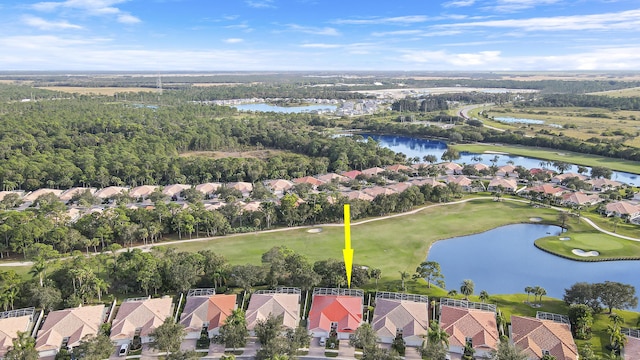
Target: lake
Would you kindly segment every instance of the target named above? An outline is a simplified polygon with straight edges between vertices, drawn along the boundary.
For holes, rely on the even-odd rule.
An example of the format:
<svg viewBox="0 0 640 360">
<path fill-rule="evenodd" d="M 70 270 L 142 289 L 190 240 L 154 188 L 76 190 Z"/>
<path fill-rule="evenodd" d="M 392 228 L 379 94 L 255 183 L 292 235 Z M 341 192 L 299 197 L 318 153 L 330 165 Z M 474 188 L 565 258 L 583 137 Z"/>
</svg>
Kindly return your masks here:
<svg viewBox="0 0 640 360">
<path fill-rule="evenodd" d="M 375 140 L 383 147 L 405 154 L 409 158 L 417 156 L 421 158 L 426 155 L 435 155 L 440 162 L 441 155 L 447 150 L 447 144 L 441 141 L 414 138 L 405 136 L 366 134 L 360 134 L 366 138 L 370 137 Z M 508 161 L 513 161 L 514 165 L 520 165 L 528 169 L 533 168 L 540 168 L 541 159 L 513 155 L 499 154 L 496 164 L 498 166 L 506 165 Z M 472 159 L 477 156 L 481 158 L 480 162 L 490 165 L 490 160 L 497 156 L 493 154 L 480 154 L 465 152 L 460 152 L 461 158 L 455 162 L 471 164 L 479 161 Z M 614 171 L 611 179 L 633 185 L 640 185 L 640 175 Z M 573 164 L 567 172 L 577 172 L 577 166 Z"/>
<path fill-rule="evenodd" d="M 540 125 L 545 124 L 544 120 L 529 119 L 525 118 L 502 117 L 494 117 L 493 120 L 500 122 L 512 124 L 533 124 Z M 557 124 L 547 124 L 549 126 L 557 128 L 562 128 L 562 126 Z"/>
<path fill-rule="evenodd" d="M 241 111 L 271 112 L 286 113 L 293 113 L 316 112 L 332 112 L 337 109 L 337 105 L 322 104 L 302 106 L 286 107 L 272 105 L 264 103 L 253 103 L 249 104 L 242 104 L 232 106 Z"/>
<path fill-rule="evenodd" d="M 536 239 L 547 236 L 561 234 L 561 228 L 556 226 L 535 224 L 515 224 L 497 228 L 483 233 L 449 239 L 436 242 L 429 251 L 428 260 L 438 262 L 445 278 L 446 288 L 459 290 L 460 284 L 464 279 L 472 279 L 475 284 L 475 295 L 484 289 L 490 294 L 524 293 L 524 288 L 528 286 L 542 286 L 549 296 L 562 299 L 565 289 L 577 282 L 603 282 L 607 280 L 630 284 L 640 291 L 640 261 L 578 262 L 555 256 L 538 249 L 533 244 Z"/>
</svg>

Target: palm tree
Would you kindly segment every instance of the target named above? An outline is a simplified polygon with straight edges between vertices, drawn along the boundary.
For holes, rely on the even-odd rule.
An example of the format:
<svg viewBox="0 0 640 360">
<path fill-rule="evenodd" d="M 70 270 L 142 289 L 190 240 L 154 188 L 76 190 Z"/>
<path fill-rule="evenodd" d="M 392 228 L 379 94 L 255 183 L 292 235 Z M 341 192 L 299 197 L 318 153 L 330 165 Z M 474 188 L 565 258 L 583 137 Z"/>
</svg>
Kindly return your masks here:
<svg viewBox="0 0 640 360">
<path fill-rule="evenodd" d="M 483 290 L 482 290 L 479 295 L 480 300 L 484 303 L 486 301 L 489 299 L 489 295 L 487 291 Z"/>
<path fill-rule="evenodd" d="M 473 281 L 469 279 L 465 279 L 461 284 L 460 289 L 460 293 L 464 295 L 465 296 L 465 300 L 468 300 L 468 297 L 473 294 L 475 285 Z"/>
<path fill-rule="evenodd" d="M 496 320 L 497 326 L 499 330 L 501 335 L 504 335 L 504 330 L 506 324 L 507 326 L 507 322 L 505 317 L 501 311 L 501 310 L 498 309 L 496 313 Z"/>
<path fill-rule="evenodd" d="M 498 345 L 497 350 L 492 352 L 490 360 L 527 360 L 528 358 L 527 354 L 519 350 L 515 345 L 508 341 L 501 341 Z"/>
<path fill-rule="evenodd" d="M 33 277 L 38 276 L 39 280 L 39 283 L 40 287 L 44 287 L 43 283 L 45 274 L 46 266 L 46 261 L 40 258 L 35 261 L 34 262 L 32 267 L 29 272 Z"/>
<path fill-rule="evenodd" d="M 458 296 L 456 295 L 458 294 L 457 290 L 453 289 L 448 292 L 447 296 L 452 297 Z"/>
<path fill-rule="evenodd" d="M 409 278 L 409 273 L 405 271 L 399 271 L 401 278 L 403 292 L 404 291 L 406 290 L 405 285 L 405 280 Z"/>
<path fill-rule="evenodd" d="M 530 294 L 533 293 L 534 289 L 533 287 L 529 286 L 528 286 L 524 289 L 527 295 L 527 303 L 531 302 L 530 301 Z"/>
<path fill-rule="evenodd" d="M 447 347 L 449 346 L 449 335 L 444 329 L 440 327 L 437 321 L 431 320 L 427 335 L 428 342 L 433 343 L 437 343 L 442 344 Z"/>
<path fill-rule="evenodd" d="M 546 290 L 543 288 L 539 286 L 535 286 L 534 289 L 534 293 L 535 297 L 536 297 L 540 297 L 539 298 L 538 304 L 541 305 L 542 297 L 543 296 L 547 294 Z M 535 298 L 534 297 L 534 302 L 535 300 Z"/>
</svg>

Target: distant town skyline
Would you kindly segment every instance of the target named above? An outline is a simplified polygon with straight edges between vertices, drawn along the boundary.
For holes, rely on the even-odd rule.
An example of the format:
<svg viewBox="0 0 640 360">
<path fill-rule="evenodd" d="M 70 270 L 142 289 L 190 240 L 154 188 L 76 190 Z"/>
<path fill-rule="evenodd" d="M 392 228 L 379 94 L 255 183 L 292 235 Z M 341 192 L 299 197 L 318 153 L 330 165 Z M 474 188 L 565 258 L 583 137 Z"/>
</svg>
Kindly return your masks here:
<svg viewBox="0 0 640 360">
<path fill-rule="evenodd" d="M 312 70 L 361 71 L 407 70 L 412 71 L 509 71 L 640 70 L 640 4 L 635 0 L 454 0 L 442 1 L 406 0 L 397 1 L 271 0 L 84 0 L 40 1 L 7 0 L 0 4 L 0 20 L 3 24 L 0 36 L 0 71 L 22 70 L 119 71 L 308 71 Z"/>
</svg>

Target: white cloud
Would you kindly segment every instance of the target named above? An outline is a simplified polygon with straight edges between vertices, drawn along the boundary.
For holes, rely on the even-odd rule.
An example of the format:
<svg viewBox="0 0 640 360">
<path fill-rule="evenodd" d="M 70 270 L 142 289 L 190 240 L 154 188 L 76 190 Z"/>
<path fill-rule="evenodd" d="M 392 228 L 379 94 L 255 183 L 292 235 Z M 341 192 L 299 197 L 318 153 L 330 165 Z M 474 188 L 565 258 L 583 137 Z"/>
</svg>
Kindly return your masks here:
<svg viewBox="0 0 640 360">
<path fill-rule="evenodd" d="M 421 64 L 432 63 L 442 66 L 444 64 L 452 65 L 458 68 L 474 68 L 481 67 L 488 64 L 494 64 L 500 61 L 501 51 L 483 51 L 476 53 L 462 53 L 456 54 L 440 50 L 438 51 L 428 51 L 420 50 L 418 51 L 405 51 L 404 55 L 401 56 L 401 59 L 408 62 Z"/>
<path fill-rule="evenodd" d="M 640 9 L 611 13 L 607 13 L 587 15 L 578 15 L 521 19 L 494 20 L 479 22 L 460 23 L 441 25 L 435 25 L 434 28 L 500 28 L 508 28 L 519 29 L 527 31 L 560 31 L 567 30 L 571 31 L 590 30 L 634 30 L 640 28 Z"/>
<path fill-rule="evenodd" d="M 295 24 L 288 24 L 287 27 L 292 31 L 299 32 L 316 35 L 335 36 L 339 36 L 340 34 L 335 28 L 327 27 L 320 28 L 318 27 L 313 27 L 303 26 Z"/>
<path fill-rule="evenodd" d="M 25 24 L 29 26 L 35 27 L 42 30 L 62 30 L 71 29 L 76 30 L 84 28 L 79 25 L 72 24 L 66 21 L 49 21 L 39 17 L 31 16 L 24 16 L 22 19 Z"/>
<path fill-rule="evenodd" d="M 388 17 L 377 17 L 365 19 L 341 19 L 335 20 L 332 22 L 338 24 L 359 25 L 370 25 L 391 24 L 400 25 L 405 24 L 409 24 L 420 23 L 428 21 L 429 17 L 422 15 L 414 15 L 410 16 Z"/>
<path fill-rule="evenodd" d="M 61 10 L 75 10 L 91 16 L 115 16 L 117 21 L 126 24 L 134 24 L 142 21 L 138 18 L 129 14 L 114 6 L 128 1 L 129 0 L 67 0 L 65 1 L 55 2 L 51 1 L 35 3 L 29 7 L 35 10 L 46 12 L 51 12 Z"/>
<path fill-rule="evenodd" d="M 424 31 L 422 30 L 400 30 L 396 31 L 376 32 L 375 32 L 370 35 L 378 37 L 389 36 L 395 36 L 416 35 L 420 35 L 424 33 Z"/>
<path fill-rule="evenodd" d="M 273 0 L 247 0 L 249 1 L 245 1 L 245 4 L 250 7 L 255 8 L 273 8 L 277 7 L 273 4 Z"/>
<path fill-rule="evenodd" d="M 308 43 L 306 44 L 301 44 L 300 47 L 305 48 L 313 48 L 326 49 L 339 48 L 343 47 L 343 45 L 337 44 L 315 43 Z"/>
<path fill-rule="evenodd" d="M 456 1 L 450 1 L 442 4 L 442 6 L 447 7 L 465 7 L 473 5 L 475 2 L 475 0 L 458 0 Z"/>
<path fill-rule="evenodd" d="M 237 38 L 229 38 L 224 40 L 222 40 L 226 43 L 232 44 L 239 43 L 243 42 L 244 40 L 245 39 Z"/>
<path fill-rule="evenodd" d="M 514 12 L 529 9 L 537 6 L 544 5 L 549 5 L 554 4 L 560 2 L 560 0 L 498 0 L 497 5 L 488 7 L 494 11 L 503 12 Z"/>
</svg>

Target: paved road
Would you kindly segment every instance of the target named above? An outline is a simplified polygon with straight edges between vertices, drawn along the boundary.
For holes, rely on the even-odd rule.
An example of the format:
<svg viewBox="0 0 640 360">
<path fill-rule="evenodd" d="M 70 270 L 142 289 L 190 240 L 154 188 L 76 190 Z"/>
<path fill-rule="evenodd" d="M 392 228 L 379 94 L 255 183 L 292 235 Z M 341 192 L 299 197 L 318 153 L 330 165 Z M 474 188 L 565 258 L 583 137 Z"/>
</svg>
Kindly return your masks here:
<svg viewBox="0 0 640 360">
<path fill-rule="evenodd" d="M 426 209 L 442 206 L 454 205 L 471 201 L 491 199 L 493 197 L 475 197 L 452 202 L 434 204 L 418 208 L 407 212 L 378 217 L 351 223 L 351 226 L 356 226 L 368 223 L 399 217 L 415 214 Z M 151 245 L 141 245 L 130 248 L 122 248 L 116 252 L 123 252 L 128 251 L 133 248 L 139 248 L 145 251 L 150 251 L 153 246 L 160 246 L 175 245 L 188 242 L 200 242 L 233 237 L 250 235 L 252 233 L 241 233 L 215 237 L 209 237 L 179 240 L 162 242 Z M 252 234 L 270 233 L 326 227 L 343 227 L 344 225 L 340 223 L 333 223 L 329 224 L 323 224 L 312 226 L 300 226 L 259 231 Z M 587 223 L 595 229 L 603 233 L 616 237 L 628 240 L 636 241 L 640 242 L 640 238 L 636 238 L 618 234 L 603 229 L 598 226 L 588 218 L 580 217 Z M 34 264 L 29 261 L 11 262 L 0 263 L 0 267 L 30 266 Z M 529 200 L 503 198 L 502 201 L 509 201 L 525 203 L 529 203 Z M 555 210 L 560 211 L 567 211 L 566 209 L 555 207 L 551 207 Z M 92 253 L 93 256 L 98 253 Z"/>
</svg>

